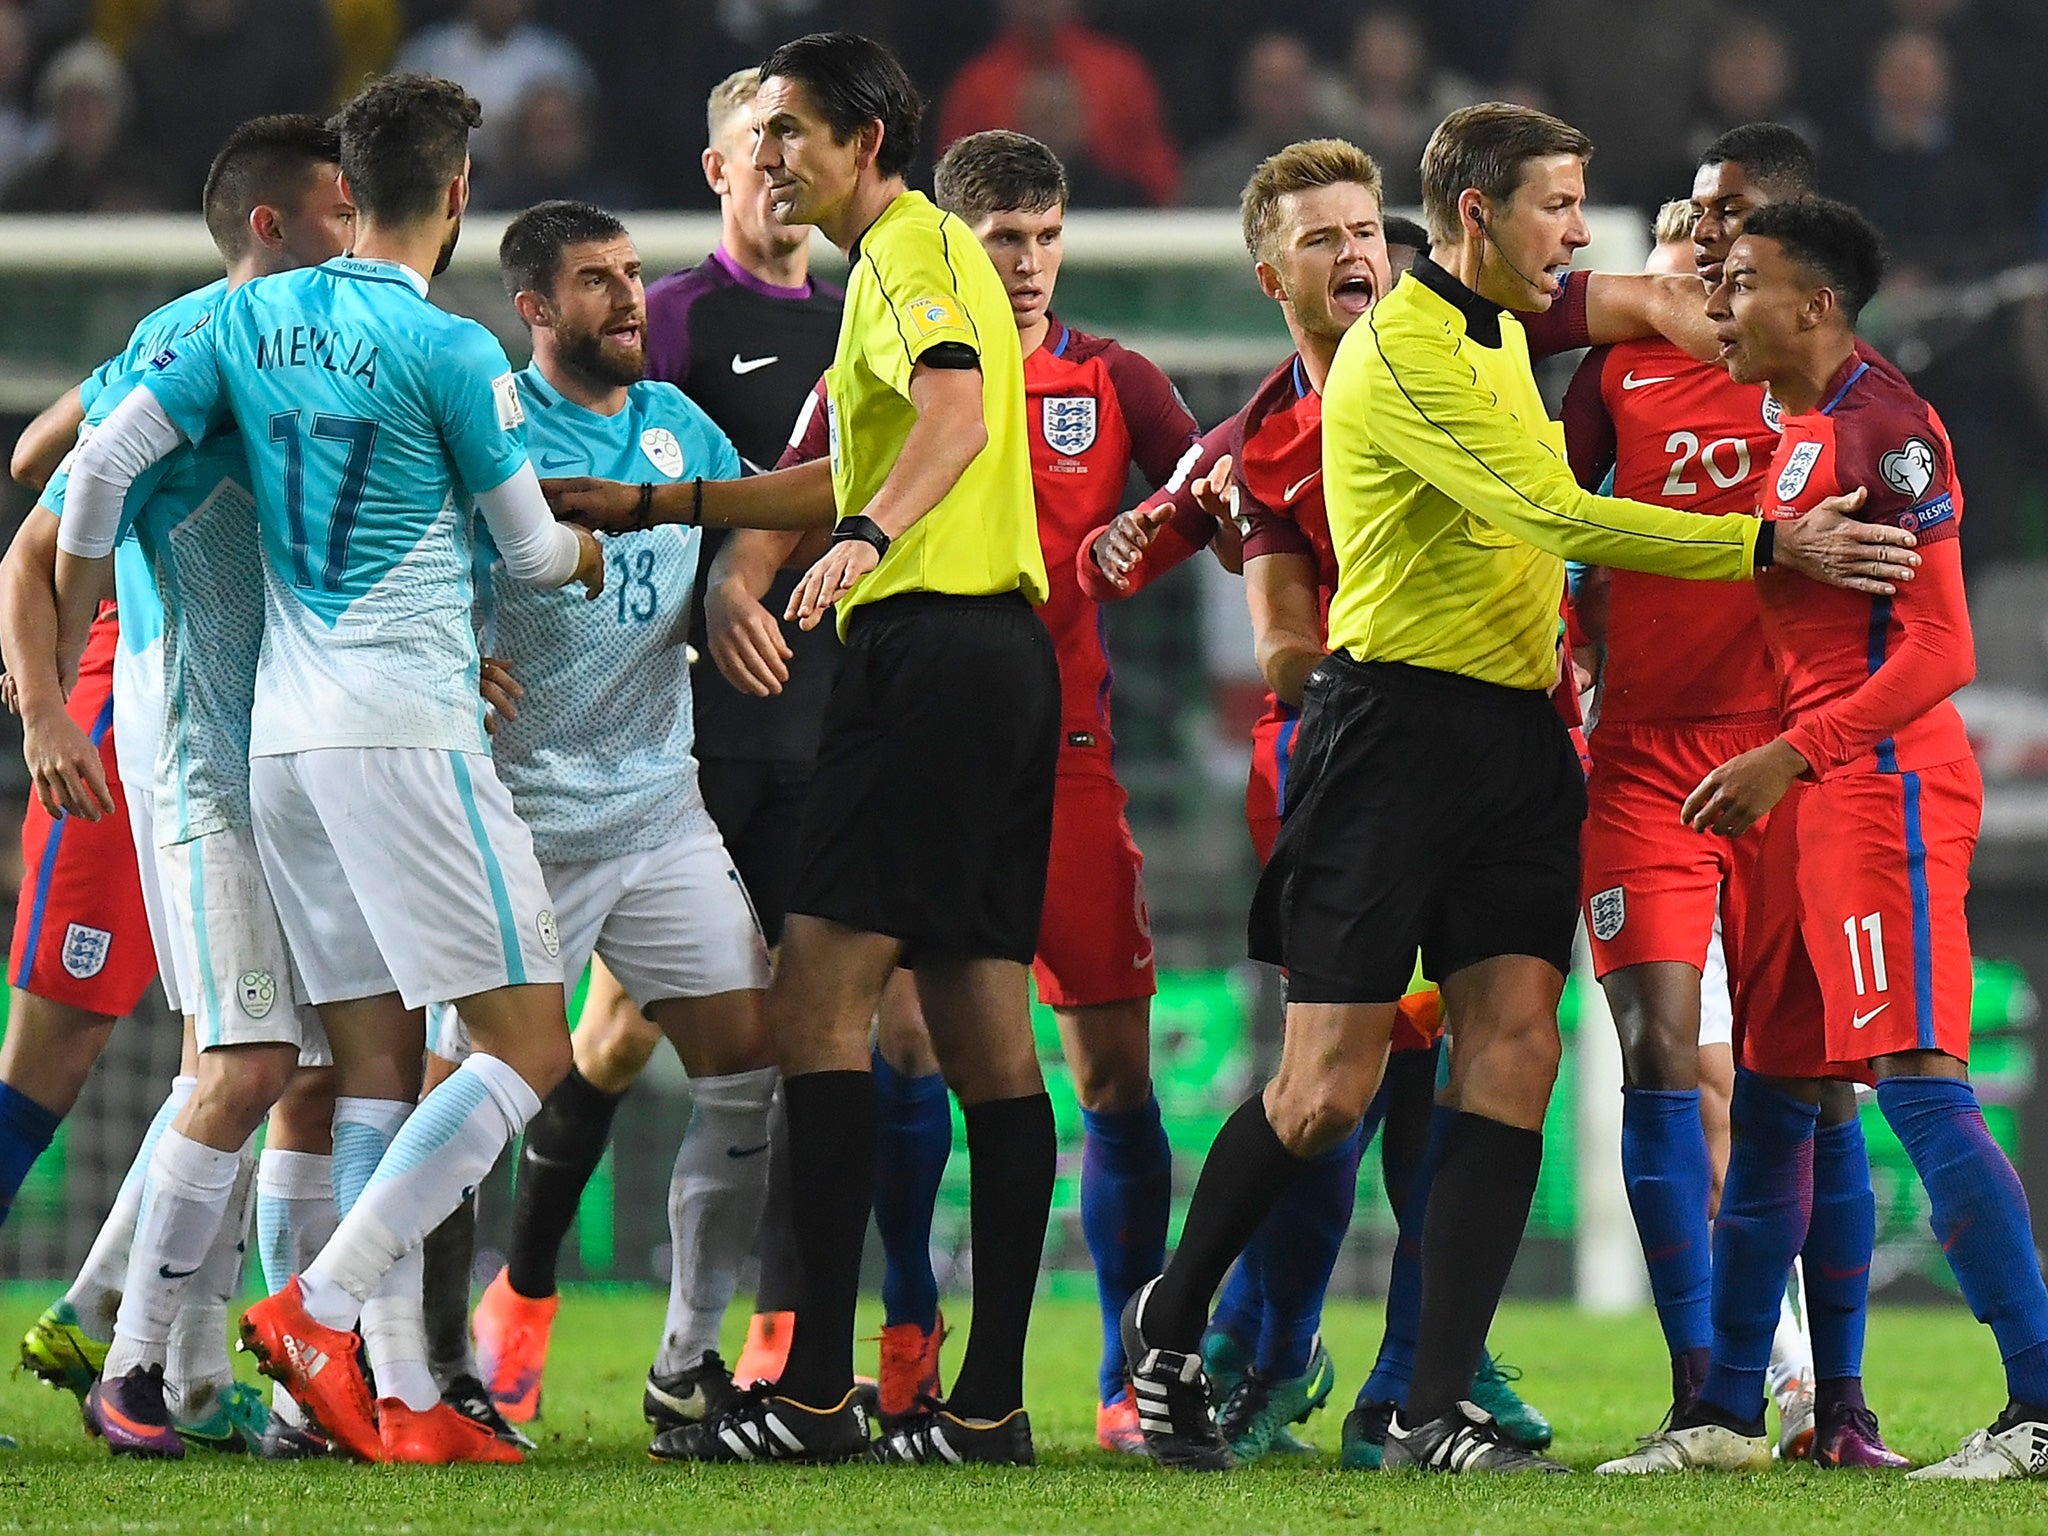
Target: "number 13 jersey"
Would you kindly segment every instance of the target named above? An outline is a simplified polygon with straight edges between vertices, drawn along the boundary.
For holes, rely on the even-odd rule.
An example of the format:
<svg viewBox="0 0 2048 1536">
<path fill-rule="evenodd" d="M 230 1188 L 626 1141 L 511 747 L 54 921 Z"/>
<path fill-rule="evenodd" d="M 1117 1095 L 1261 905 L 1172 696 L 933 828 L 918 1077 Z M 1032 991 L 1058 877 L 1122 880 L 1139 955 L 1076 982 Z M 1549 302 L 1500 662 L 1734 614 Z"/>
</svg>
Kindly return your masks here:
<svg viewBox="0 0 2048 1536">
<path fill-rule="evenodd" d="M 1757 511 L 1764 472 L 1778 444 L 1777 412 L 1761 386 L 1736 384 L 1717 363 L 1700 363 L 1662 338 L 1597 348 L 1585 358 L 1567 394 L 1563 412 L 1571 463 L 1582 484 L 1595 488 L 1611 468 L 1614 494 L 1706 515 Z M 1762 632 L 1758 598 L 1753 583 L 1690 581 L 1616 569 L 1611 575 L 1601 716 L 1603 722 L 1696 723 L 1775 719 L 1779 694 Z"/>
</svg>

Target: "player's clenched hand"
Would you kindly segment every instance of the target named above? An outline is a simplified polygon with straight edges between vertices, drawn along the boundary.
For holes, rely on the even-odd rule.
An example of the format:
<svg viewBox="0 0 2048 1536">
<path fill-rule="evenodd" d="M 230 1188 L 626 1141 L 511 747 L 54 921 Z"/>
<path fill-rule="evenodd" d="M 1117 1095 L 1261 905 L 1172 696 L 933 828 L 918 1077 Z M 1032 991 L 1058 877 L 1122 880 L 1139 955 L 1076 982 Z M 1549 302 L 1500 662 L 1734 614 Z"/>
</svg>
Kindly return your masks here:
<svg viewBox="0 0 2048 1536">
<path fill-rule="evenodd" d="M 24 720 L 24 757 L 40 803 L 52 817 L 75 814 L 93 823 L 115 810 L 99 750 L 82 729 L 61 710 L 51 709 Z"/>
<path fill-rule="evenodd" d="M 586 601 L 593 600 L 602 593 L 605 583 L 605 559 L 603 549 L 593 534 L 584 527 L 572 525 L 577 539 L 579 552 L 577 566 L 569 582 L 579 582 L 585 587 Z"/>
<path fill-rule="evenodd" d="M 729 683 L 741 692 L 760 697 L 778 695 L 789 676 L 788 661 L 792 654 L 780 627 L 771 612 L 738 582 L 720 582 L 707 590 L 705 600 L 707 639 L 713 660 Z"/>
<path fill-rule="evenodd" d="M 871 545 L 859 539 L 844 539 L 834 543 L 805 575 L 792 596 L 784 616 L 797 622 L 806 631 L 815 628 L 826 610 L 855 585 L 859 579 L 879 565 L 880 557 Z"/>
<path fill-rule="evenodd" d="M 1774 563 L 1826 584 L 1875 595 L 1892 595 L 1896 583 L 1910 580 L 1921 559 L 1912 549 L 1916 537 L 1901 528 L 1861 522 L 1846 515 L 1862 505 L 1868 493 L 1861 486 L 1849 493 L 1824 500 L 1804 516 L 1776 523 Z"/>
<path fill-rule="evenodd" d="M 558 519 L 600 531 L 625 532 L 635 528 L 642 487 L 632 484 L 580 477 L 540 480 L 541 490 Z"/>
<path fill-rule="evenodd" d="M 1128 510 L 1119 514 L 1097 538 L 1090 552 L 1098 566 L 1120 590 L 1129 590 L 1131 573 L 1137 566 L 1154 536 L 1172 519 L 1174 509 L 1169 502 Z"/>
<path fill-rule="evenodd" d="M 1232 457 L 1225 454 L 1218 457 L 1207 473 L 1193 482 L 1189 489 L 1196 504 L 1219 523 L 1234 523 L 1236 510 L 1232 479 Z"/>
<path fill-rule="evenodd" d="M 18 681 L 12 672 L 0 674 L 0 704 L 4 706 L 9 713 L 19 716 L 21 712 Z"/>
<path fill-rule="evenodd" d="M 495 733 L 501 721 L 516 721 L 518 717 L 516 702 L 524 696 L 523 686 L 517 681 L 504 659 L 484 656 L 481 660 L 479 687 L 481 695 L 489 707 L 485 721 L 486 731 Z"/>
<path fill-rule="evenodd" d="M 1694 831 L 1736 837 L 1749 830 L 1783 798 L 1795 780 L 1810 767 L 1804 757 L 1781 738 L 1740 755 L 1710 771 L 1681 807 L 1681 820 Z"/>
</svg>

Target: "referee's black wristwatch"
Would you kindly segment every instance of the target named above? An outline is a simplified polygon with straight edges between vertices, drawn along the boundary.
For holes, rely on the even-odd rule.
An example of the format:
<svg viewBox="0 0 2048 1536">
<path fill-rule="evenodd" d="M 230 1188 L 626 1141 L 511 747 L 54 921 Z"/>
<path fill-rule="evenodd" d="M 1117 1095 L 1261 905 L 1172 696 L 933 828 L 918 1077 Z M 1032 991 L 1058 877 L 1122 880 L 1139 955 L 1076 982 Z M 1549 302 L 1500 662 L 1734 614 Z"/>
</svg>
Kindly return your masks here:
<svg viewBox="0 0 2048 1536">
<path fill-rule="evenodd" d="M 878 560 L 885 556 L 892 542 L 890 538 L 873 519 L 862 513 L 839 520 L 835 527 L 830 541 L 834 544 L 857 540 L 868 545 L 875 551 Z"/>
</svg>

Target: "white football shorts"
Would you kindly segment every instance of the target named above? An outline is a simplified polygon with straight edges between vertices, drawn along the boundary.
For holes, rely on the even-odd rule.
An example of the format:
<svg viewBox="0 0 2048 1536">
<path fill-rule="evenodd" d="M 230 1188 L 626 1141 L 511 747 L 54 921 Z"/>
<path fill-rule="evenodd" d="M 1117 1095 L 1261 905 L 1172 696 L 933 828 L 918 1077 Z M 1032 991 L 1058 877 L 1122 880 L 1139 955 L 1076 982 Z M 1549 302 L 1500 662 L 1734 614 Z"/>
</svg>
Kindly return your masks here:
<svg viewBox="0 0 2048 1536">
<path fill-rule="evenodd" d="M 1722 936 L 1721 920 L 1717 914 L 1705 958 L 1701 981 L 1699 1045 L 1703 1047 L 1711 1045 L 1729 1046 L 1732 1042 L 1732 1001 Z"/>
<path fill-rule="evenodd" d="M 428 748 L 336 747 L 251 759 L 254 835 L 284 931 L 311 1002 L 323 1003 L 397 992 L 409 1009 L 513 985 L 562 983 L 561 937 L 531 840 L 488 756 Z"/>
<path fill-rule="evenodd" d="M 137 653 L 129 653 L 124 644 L 117 647 L 114 668 L 114 730 L 117 765 L 120 770 L 145 911 L 158 964 L 159 981 L 173 1015 L 190 1011 L 179 978 L 177 946 L 158 871 L 154 809 L 155 757 L 161 721 L 161 641 Z"/>
</svg>

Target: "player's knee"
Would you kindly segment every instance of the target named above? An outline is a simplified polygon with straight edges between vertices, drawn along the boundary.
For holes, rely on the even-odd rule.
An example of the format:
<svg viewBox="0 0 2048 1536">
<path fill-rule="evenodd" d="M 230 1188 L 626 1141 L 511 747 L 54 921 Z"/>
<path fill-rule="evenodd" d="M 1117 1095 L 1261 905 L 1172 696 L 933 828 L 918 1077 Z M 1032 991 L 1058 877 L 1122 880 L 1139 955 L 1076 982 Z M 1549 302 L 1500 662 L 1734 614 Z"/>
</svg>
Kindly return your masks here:
<svg viewBox="0 0 2048 1536">
<path fill-rule="evenodd" d="M 582 1077 L 605 1092 L 619 1092 L 633 1084 L 662 1038 L 659 1029 L 628 1006 L 585 1021 L 574 1036 L 573 1060 Z M 566 1053 L 570 1046 L 566 1035 L 562 1042 Z M 569 1063 L 565 1060 L 560 1071 L 565 1074 Z"/>
<path fill-rule="evenodd" d="M 1638 1015 L 1632 1028 L 1620 1029 L 1625 1084 L 1630 1088 L 1659 1091 L 1686 1091 L 1698 1085 L 1698 1047 L 1669 1021 Z"/>
<path fill-rule="evenodd" d="M 297 1068 L 296 1047 L 263 1047 L 224 1048 L 202 1054 L 199 1084 L 194 1093 L 191 1124 L 204 1129 L 199 1138 L 213 1143 L 245 1140 L 259 1126 L 290 1083 Z"/>
<path fill-rule="evenodd" d="M 1348 1071 L 1314 1077 L 1282 1072 L 1267 1088 L 1263 1102 L 1276 1137 L 1294 1156 L 1306 1159 L 1319 1156 L 1342 1142 L 1356 1128 L 1377 1088 L 1376 1075 Z"/>
</svg>

